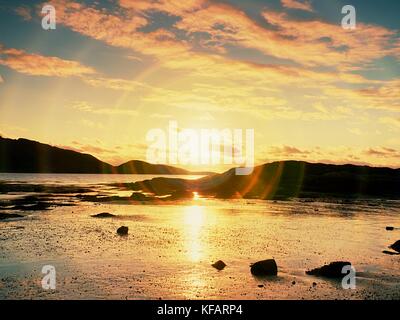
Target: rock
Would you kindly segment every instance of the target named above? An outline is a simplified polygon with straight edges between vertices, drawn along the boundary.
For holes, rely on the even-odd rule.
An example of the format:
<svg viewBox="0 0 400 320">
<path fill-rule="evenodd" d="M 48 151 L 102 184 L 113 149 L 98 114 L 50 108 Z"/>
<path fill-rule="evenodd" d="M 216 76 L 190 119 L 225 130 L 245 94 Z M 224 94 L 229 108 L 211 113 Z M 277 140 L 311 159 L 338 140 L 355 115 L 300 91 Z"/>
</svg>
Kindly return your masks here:
<svg viewBox="0 0 400 320">
<path fill-rule="evenodd" d="M 265 285 L 261 284 L 257 286 L 260 288 L 263 288 L 264 286 Z"/>
<path fill-rule="evenodd" d="M 127 235 L 128 233 L 128 229 L 129 231 L 128 227 L 124 226 L 122 226 L 117 229 L 117 233 L 120 235 Z"/>
<path fill-rule="evenodd" d="M 292 285 L 295 285 L 296 283 L 296 281 L 292 281 Z"/>
<path fill-rule="evenodd" d="M 399 255 L 400 253 L 386 250 L 385 250 L 383 251 L 382 252 L 382 253 L 390 255 Z"/>
<path fill-rule="evenodd" d="M 391 226 L 387 226 L 386 229 L 388 231 L 393 231 L 394 229 L 395 228 Z"/>
<path fill-rule="evenodd" d="M 140 192 L 133 192 L 131 196 L 130 197 L 131 200 L 138 201 L 144 201 L 149 200 L 148 197 Z"/>
<path fill-rule="evenodd" d="M 8 214 L 0 213 L 0 220 L 8 219 L 13 218 L 21 218 L 24 216 L 17 214 Z"/>
<path fill-rule="evenodd" d="M 180 200 L 193 199 L 194 196 L 192 191 L 186 190 L 177 190 L 173 192 L 172 191 L 171 195 L 165 198 L 167 200 Z"/>
<path fill-rule="evenodd" d="M 274 259 L 269 259 L 267 260 L 259 261 L 251 265 L 251 273 L 256 276 L 276 276 L 278 272 L 277 264 L 276 263 Z"/>
<path fill-rule="evenodd" d="M 43 202 L 39 202 L 33 205 L 29 206 L 28 207 L 27 205 L 26 210 L 30 210 L 37 211 L 48 210 L 51 205 L 48 203 Z"/>
<path fill-rule="evenodd" d="M 351 264 L 350 262 L 346 262 L 341 261 L 337 262 L 333 262 L 328 265 L 325 265 L 319 268 L 316 268 L 312 270 L 306 271 L 307 276 L 308 275 L 312 275 L 330 278 L 341 278 L 345 276 L 342 272 L 343 267 Z"/>
<path fill-rule="evenodd" d="M 222 270 L 224 269 L 226 265 L 222 260 L 219 260 L 213 264 L 211 265 L 218 270 Z"/>
<path fill-rule="evenodd" d="M 98 214 L 92 215 L 91 216 L 91 217 L 98 218 L 110 218 L 115 217 L 115 215 L 105 212 L 103 212 Z"/>
<path fill-rule="evenodd" d="M 400 240 L 397 241 L 393 244 L 390 246 L 390 248 L 400 253 Z"/>
</svg>

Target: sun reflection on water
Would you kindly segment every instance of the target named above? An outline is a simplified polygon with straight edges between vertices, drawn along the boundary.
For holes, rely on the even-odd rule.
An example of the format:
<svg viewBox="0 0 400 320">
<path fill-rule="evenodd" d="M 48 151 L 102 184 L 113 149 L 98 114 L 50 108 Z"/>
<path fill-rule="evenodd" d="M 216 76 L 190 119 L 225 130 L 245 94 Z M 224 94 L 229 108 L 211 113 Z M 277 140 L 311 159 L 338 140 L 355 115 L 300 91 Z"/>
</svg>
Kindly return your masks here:
<svg viewBox="0 0 400 320">
<path fill-rule="evenodd" d="M 204 250 L 204 246 L 201 239 L 202 235 L 202 231 L 205 223 L 205 214 L 203 206 L 193 205 L 194 206 L 189 206 L 185 209 L 184 218 L 185 241 L 186 251 L 187 251 L 189 260 L 196 262 L 200 261 L 203 256 Z"/>
</svg>

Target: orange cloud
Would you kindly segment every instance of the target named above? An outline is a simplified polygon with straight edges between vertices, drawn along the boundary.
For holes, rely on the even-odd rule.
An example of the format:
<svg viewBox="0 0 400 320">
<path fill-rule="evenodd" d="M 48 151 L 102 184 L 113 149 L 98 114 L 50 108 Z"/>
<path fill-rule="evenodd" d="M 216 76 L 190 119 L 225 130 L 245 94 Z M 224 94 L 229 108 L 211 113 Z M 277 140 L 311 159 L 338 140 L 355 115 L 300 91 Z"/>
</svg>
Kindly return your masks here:
<svg viewBox="0 0 400 320">
<path fill-rule="evenodd" d="M 290 59 L 306 65 L 325 65 L 336 66 L 340 65 L 351 66 L 367 62 L 393 54 L 393 49 L 396 32 L 380 26 L 357 23 L 357 29 L 351 31 L 345 30 L 338 24 L 332 24 L 318 20 L 302 21 L 290 19 L 286 14 L 270 11 L 266 11 L 262 14 L 268 22 L 279 28 L 278 34 L 286 39 L 280 41 L 283 46 L 283 50 L 282 55 Z M 297 58 L 292 55 L 289 49 L 292 49 Z"/>
<path fill-rule="evenodd" d="M 121 7 L 132 9 L 139 12 L 154 10 L 169 13 L 167 14 L 178 16 L 191 12 L 202 7 L 208 0 L 184 0 L 186 1 L 178 0 L 160 0 L 156 1 L 148 0 L 119 0 Z"/>
<path fill-rule="evenodd" d="M 287 8 L 293 9 L 297 9 L 306 11 L 313 12 L 313 9 L 310 1 L 306 0 L 303 1 L 303 2 L 300 0 L 281 0 L 282 5 Z"/>
<path fill-rule="evenodd" d="M 396 86 L 387 82 L 370 80 L 348 71 L 375 59 L 393 53 L 395 49 L 390 45 L 394 32 L 383 27 L 359 24 L 356 31 L 343 30 L 340 26 L 317 20 L 298 21 L 273 11 L 264 11 L 263 16 L 277 29 L 267 29 L 254 21 L 242 11 L 233 6 L 206 1 L 173 2 L 167 1 L 140 1 L 120 0 L 122 10 L 119 15 L 71 1 L 54 0 L 57 10 L 57 21 L 75 31 L 113 46 L 128 48 L 153 58 L 158 73 L 173 71 L 180 72 L 181 89 L 153 88 L 134 80 L 112 79 L 96 75 L 81 77 L 88 85 L 127 91 L 141 91 L 142 101 L 180 106 L 189 105 L 200 108 L 251 112 L 268 117 L 282 116 L 291 119 L 335 119 L 346 115 L 337 109 L 330 113 L 300 111 L 288 106 L 284 94 L 288 87 L 312 90 L 315 94 L 345 102 L 351 106 L 379 107 L 394 108 L 400 103 L 396 96 Z M 199 32 L 208 33 L 211 37 L 208 48 L 217 47 L 214 54 L 196 51 L 192 42 L 179 40 L 171 30 L 159 29 L 152 32 L 141 32 L 141 28 L 151 23 L 146 15 L 147 10 L 157 10 L 173 15 L 180 15 L 180 20 L 174 27 L 190 35 Z M 265 54 L 297 62 L 297 66 L 257 64 L 252 62 L 232 59 L 219 49 L 226 43 L 259 50 Z M 329 66 L 337 69 L 329 72 L 316 71 L 309 66 Z M 339 88 L 337 84 L 358 84 L 361 90 Z M 369 88 L 382 89 L 385 94 L 372 96 L 368 92 Z M 224 88 L 218 92 L 212 88 Z"/>
<path fill-rule="evenodd" d="M 37 76 L 53 76 L 57 77 L 80 76 L 95 73 L 94 69 L 81 65 L 79 62 L 61 59 L 57 57 L 44 56 L 36 54 L 29 54 L 22 50 L 14 49 L 8 49 L 0 46 L 0 64 L 10 68 L 21 73 Z"/>
</svg>

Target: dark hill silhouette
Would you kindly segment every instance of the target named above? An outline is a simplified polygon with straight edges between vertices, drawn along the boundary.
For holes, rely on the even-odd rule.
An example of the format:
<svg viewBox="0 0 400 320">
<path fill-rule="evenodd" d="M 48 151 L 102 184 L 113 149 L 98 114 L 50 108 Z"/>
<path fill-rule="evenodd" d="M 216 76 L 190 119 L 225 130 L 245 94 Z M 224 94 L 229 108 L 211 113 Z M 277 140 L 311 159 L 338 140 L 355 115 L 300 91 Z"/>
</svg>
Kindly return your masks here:
<svg viewBox="0 0 400 320">
<path fill-rule="evenodd" d="M 20 138 L 16 140 L 0 137 L 0 172 L 27 173 L 110 173 L 133 174 L 172 174 L 176 175 L 195 174 L 205 175 L 211 173 L 205 172 L 194 172 L 166 165 L 152 164 L 143 161 L 133 160 L 116 167 L 100 160 L 91 155 L 52 146 L 34 141 Z"/>
<path fill-rule="evenodd" d="M 38 142 L 25 139 L 15 139 L 0 138 L 0 172 L 31 173 L 112 173 L 112 166 L 99 160 L 91 155 L 63 149 L 44 144 Z"/>
<path fill-rule="evenodd" d="M 292 197 L 377 197 L 399 199 L 400 195 L 400 169 L 380 168 L 352 165 L 342 165 L 316 164 L 299 161 L 283 161 L 270 163 L 255 167 L 253 173 L 247 176 L 241 176 L 235 175 L 235 169 L 231 169 L 223 173 L 209 176 L 193 181 L 181 179 L 157 178 L 131 184 L 133 190 L 151 192 L 160 195 L 179 193 L 190 191 L 196 191 L 205 196 L 213 196 L 219 198 L 235 198 L 284 199 Z"/>
<path fill-rule="evenodd" d="M 116 173 L 127 173 L 150 174 L 154 174 L 155 172 L 158 174 L 186 175 L 190 174 L 195 175 L 205 175 L 212 174 L 209 172 L 192 172 L 184 169 L 171 166 L 167 165 L 157 164 L 150 164 L 150 163 L 138 160 L 132 160 L 120 165 L 116 167 Z"/>
</svg>

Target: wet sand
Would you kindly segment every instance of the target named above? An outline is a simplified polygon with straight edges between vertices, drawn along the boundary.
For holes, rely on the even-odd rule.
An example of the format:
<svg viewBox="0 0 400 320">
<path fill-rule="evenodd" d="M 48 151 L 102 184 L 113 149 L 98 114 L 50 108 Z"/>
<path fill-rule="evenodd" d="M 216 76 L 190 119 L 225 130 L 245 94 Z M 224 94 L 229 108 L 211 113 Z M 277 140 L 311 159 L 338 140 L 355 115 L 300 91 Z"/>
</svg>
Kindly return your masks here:
<svg viewBox="0 0 400 320">
<path fill-rule="evenodd" d="M 75 206 L 62 206 L 43 211 L 23 211 L 24 219 L 0 220 L 0 299 L 400 299 L 400 256 L 389 256 L 381 252 L 400 237 L 400 230 L 386 231 L 385 226 L 400 226 L 400 201 L 361 201 L 349 203 L 318 201 L 311 202 L 297 201 L 227 200 L 199 199 L 165 203 L 160 205 L 150 203 L 132 205 L 108 203 L 74 202 Z M 304 271 L 338 260 L 351 261 L 357 272 L 356 290 L 343 290 L 340 281 L 306 275 Z M 256 278 L 250 274 L 250 263 L 273 257 L 278 265 L 278 276 L 274 278 Z M 56 269 L 56 290 L 43 290 L 41 286 L 43 265 L 53 265 Z M 109 212 L 119 216 L 115 218 L 97 219 L 90 216 L 101 212 Z M 228 266 L 220 272 L 210 265 L 221 258 Z M 116 231 L 121 225 L 129 226 L 129 235 L 125 237 L 117 236 Z"/>
</svg>

